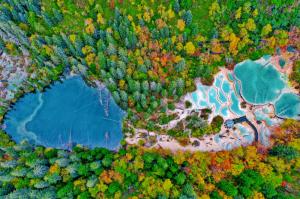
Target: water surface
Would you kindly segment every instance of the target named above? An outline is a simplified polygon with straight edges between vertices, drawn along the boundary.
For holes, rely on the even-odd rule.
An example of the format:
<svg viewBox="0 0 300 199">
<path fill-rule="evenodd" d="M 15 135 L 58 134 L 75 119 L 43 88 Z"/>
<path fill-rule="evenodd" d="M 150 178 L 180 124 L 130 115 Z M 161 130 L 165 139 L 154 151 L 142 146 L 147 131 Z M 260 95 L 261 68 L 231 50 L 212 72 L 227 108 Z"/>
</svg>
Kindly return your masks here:
<svg viewBox="0 0 300 199">
<path fill-rule="evenodd" d="M 24 139 L 27 139 L 35 143 L 49 147 L 64 148 L 69 148 L 71 143 L 84 145 L 90 147 L 105 147 L 111 149 L 117 148 L 122 138 L 121 125 L 122 118 L 125 114 L 115 103 L 107 90 L 100 92 L 96 89 L 88 86 L 79 76 L 66 79 L 62 83 L 58 82 L 53 85 L 43 93 L 33 93 L 27 94 L 17 102 L 7 114 L 4 122 L 5 130 L 14 140 L 18 142 Z"/>
<path fill-rule="evenodd" d="M 240 81 L 241 85 L 241 94 L 246 101 L 251 104 L 256 104 L 261 105 L 269 103 L 275 100 L 279 96 L 282 89 L 286 86 L 285 83 L 281 77 L 279 72 L 270 64 L 266 63 L 265 64 L 256 62 L 251 60 L 247 60 L 235 66 L 234 73 L 236 78 Z"/>
<path fill-rule="evenodd" d="M 277 116 L 284 118 L 290 118 L 299 119 L 300 117 L 300 98 L 297 94 L 291 93 L 286 93 L 282 95 L 281 95 L 279 99 L 276 101 L 275 106 L 275 111 Z"/>
</svg>

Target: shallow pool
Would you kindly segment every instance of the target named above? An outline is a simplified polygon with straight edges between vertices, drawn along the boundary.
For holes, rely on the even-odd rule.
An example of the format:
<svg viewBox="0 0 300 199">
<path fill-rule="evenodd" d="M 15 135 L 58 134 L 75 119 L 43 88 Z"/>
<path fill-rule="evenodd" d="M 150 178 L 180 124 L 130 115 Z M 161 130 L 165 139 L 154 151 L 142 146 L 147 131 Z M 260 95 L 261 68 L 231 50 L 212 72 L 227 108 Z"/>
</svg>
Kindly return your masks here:
<svg viewBox="0 0 300 199">
<path fill-rule="evenodd" d="M 281 96 L 275 103 L 275 112 L 277 116 L 284 118 L 290 118 L 299 119 L 300 115 L 300 97 L 297 95 L 293 93 L 286 93 L 282 95 Z"/>
<path fill-rule="evenodd" d="M 61 83 L 57 82 L 43 93 L 31 93 L 26 95 L 17 102 L 7 114 L 4 121 L 5 131 L 12 136 L 13 139 L 18 142 L 24 139 L 26 139 L 37 144 L 49 147 L 64 148 L 68 148 L 73 144 L 79 144 L 90 147 L 105 147 L 111 149 L 117 148 L 122 138 L 121 122 L 125 112 L 119 108 L 113 100 L 108 91 L 102 91 L 100 100 L 100 92 L 96 89 L 88 86 L 79 76 L 66 79 Z"/>
<path fill-rule="evenodd" d="M 206 86 L 200 83 L 197 84 L 197 90 L 190 95 L 191 100 L 196 106 L 196 107 L 201 109 L 206 108 L 211 108 L 213 111 L 213 117 L 220 114 L 223 118 L 227 118 L 231 112 L 237 116 L 237 117 L 245 114 L 243 110 L 242 110 L 240 106 L 238 92 L 234 92 L 235 86 L 233 81 L 229 81 L 226 76 L 221 73 L 216 75 L 215 80 L 212 86 Z M 232 74 L 230 73 L 232 78 L 233 78 Z M 237 80 L 231 79 L 235 81 Z"/>
<path fill-rule="evenodd" d="M 266 104 L 271 102 L 275 100 L 279 96 L 281 91 L 286 85 L 284 81 L 281 77 L 279 72 L 271 65 L 266 62 L 259 63 L 251 60 L 247 60 L 235 66 L 234 73 L 236 78 L 240 81 L 241 85 L 241 94 L 246 101 L 252 104 Z"/>
</svg>

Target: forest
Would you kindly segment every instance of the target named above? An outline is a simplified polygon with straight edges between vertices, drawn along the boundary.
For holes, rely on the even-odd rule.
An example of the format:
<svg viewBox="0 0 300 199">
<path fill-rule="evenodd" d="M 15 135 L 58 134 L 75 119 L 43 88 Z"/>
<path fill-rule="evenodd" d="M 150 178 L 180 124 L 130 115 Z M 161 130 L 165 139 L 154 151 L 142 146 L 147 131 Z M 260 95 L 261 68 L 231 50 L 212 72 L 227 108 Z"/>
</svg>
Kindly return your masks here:
<svg viewBox="0 0 300 199">
<path fill-rule="evenodd" d="M 290 48 L 299 51 L 300 6 L 298 1 L 290 0 L 242 0 L 236 1 L 222 0 L 45 0 L 0 0 L 0 52 L 30 59 L 31 63 L 27 70 L 29 78 L 18 90 L 14 99 L 0 106 L 0 124 L 11 104 L 26 93 L 44 89 L 70 71 L 74 71 L 83 76 L 88 84 L 98 79 L 109 89 L 115 102 L 128 113 L 124 123 L 124 131 L 130 131 L 129 125 L 150 130 L 162 131 L 158 124 L 166 124 L 174 117 L 166 114 L 182 96 L 195 90 L 194 80 L 200 77 L 202 84 L 211 85 L 220 65 L 232 69 L 235 64 L 246 59 L 257 59 L 266 54 L 272 55 Z M 189 153 L 180 151 L 175 153 L 162 149 L 149 149 L 139 146 L 129 146 L 123 139 L 121 148 L 117 151 L 112 151 L 102 148 L 89 149 L 78 145 L 71 151 L 32 145 L 28 142 L 16 143 L 4 131 L 0 130 L 0 198 L 76 198 L 80 199 L 91 198 L 178 198 L 182 199 L 195 198 L 211 199 L 232 198 L 246 198 L 295 199 L 300 197 L 299 177 L 300 167 L 300 122 L 293 120 L 287 120 L 280 126 L 275 128 L 271 138 L 272 145 L 269 149 L 257 143 L 230 151 Z M 223 120 L 217 117 L 212 124 L 205 124 L 205 128 L 199 128 L 200 119 L 191 115 L 188 122 L 193 135 L 197 137 L 218 132 Z M 289 81 L 299 89 L 300 83 L 300 61 L 296 60 Z M 180 129 L 166 133 L 175 137 L 187 137 Z"/>
</svg>

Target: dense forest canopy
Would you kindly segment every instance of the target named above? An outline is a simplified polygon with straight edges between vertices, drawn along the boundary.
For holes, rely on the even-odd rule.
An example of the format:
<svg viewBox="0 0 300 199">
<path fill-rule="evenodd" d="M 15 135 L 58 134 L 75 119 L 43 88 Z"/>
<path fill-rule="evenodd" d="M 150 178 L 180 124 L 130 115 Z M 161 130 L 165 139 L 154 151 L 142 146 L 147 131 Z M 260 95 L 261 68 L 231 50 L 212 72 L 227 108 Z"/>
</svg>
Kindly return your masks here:
<svg viewBox="0 0 300 199">
<path fill-rule="evenodd" d="M 41 90 L 71 70 L 83 76 L 88 83 L 99 79 L 111 91 L 113 98 L 120 107 L 128 112 L 128 117 L 125 121 L 137 127 L 160 131 L 158 124 L 165 124 L 172 119 L 173 115 L 165 115 L 166 111 L 174 109 L 174 105 L 184 94 L 195 90 L 194 80 L 200 77 L 203 84 L 210 85 L 220 66 L 231 68 L 237 63 L 246 59 L 257 59 L 266 54 L 273 55 L 282 49 L 291 48 L 299 52 L 299 36 L 300 10 L 299 1 L 290 0 L 240 1 L 222 0 L 91 0 L 1 0 L 0 5 L 0 51 L 14 56 L 25 57 L 31 61 L 26 71 L 30 74 L 27 81 L 18 91 L 15 99 L 0 106 L 0 122 L 8 109 L 10 104 L 24 93 L 36 90 Z M 147 149 L 137 146 L 128 146 L 124 141 L 120 150 L 115 152 L 102 148 L 88 149 L 78 145 L 70 151 L 34 146 L 25 141 L 17 144 L 4 132 L 0 130 L 0 198 L 97 198 L 217 198 L 270 198 L 274 199 L 299 198 L 300 145 L 298 121 L 286 120 L 281 126 L 274 129 L 271 148 L 255 145 L 227 151 L 205 153 L 171 152 L 159 149 Z M 218 116 L 211 125 L 205 124 L 198 118 L 191 115 L 187 126 L 192 129 L 201 129 L 193 132 L 195 136 L 217 132 L 224 121 Z M 300 81 L 300 60 L 296 60 L 290 80 L 299 87 Z M 170 131 L 169 134 L 175 137 L 185 137 L 180 131 Z M 124 131 L 130 129 L 124 125 Z"/>
</svg>

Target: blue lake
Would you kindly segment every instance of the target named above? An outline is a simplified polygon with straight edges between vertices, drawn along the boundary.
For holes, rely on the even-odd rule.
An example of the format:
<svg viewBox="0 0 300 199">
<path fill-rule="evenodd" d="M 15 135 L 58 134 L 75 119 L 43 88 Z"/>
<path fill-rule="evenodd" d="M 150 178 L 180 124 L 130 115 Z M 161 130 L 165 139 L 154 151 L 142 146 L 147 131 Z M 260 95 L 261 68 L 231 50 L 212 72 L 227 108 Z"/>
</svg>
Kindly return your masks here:
<svg viewBox="0 0 300 199">
<path fill-rule="evenodd" d="M 37 144 L 49 147 L 64 148 L 70 148 L 71 145 L 78 144 L 90 147 L 105 147 L 110 149 L 114 149 L 118 147 L 122 138 L 122 120 L 125 115 L 125 113 L 114 101 L 107 90 L 100 91 L 95 88 L 88 86 L 81 77 L 75 76 L 67 79 L 62 82 L 56 82 L 48 89 L 42 93 L 33 93 L 27 94 L 17 102 L 7 114 L 4 121 L 5 131 L 12 136 L 13 140 L 18 142 L 24 139 L 26 139 Z"/>
</svg>

